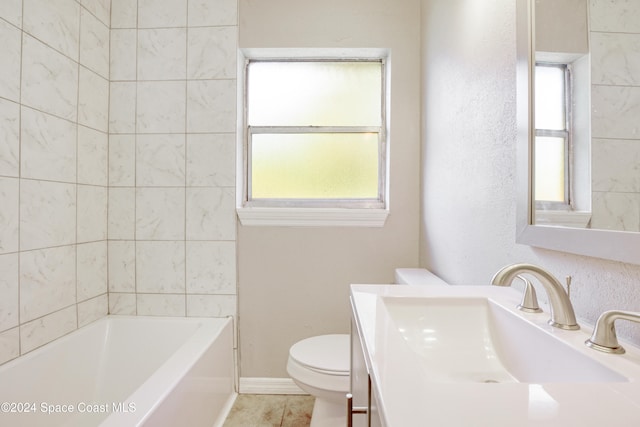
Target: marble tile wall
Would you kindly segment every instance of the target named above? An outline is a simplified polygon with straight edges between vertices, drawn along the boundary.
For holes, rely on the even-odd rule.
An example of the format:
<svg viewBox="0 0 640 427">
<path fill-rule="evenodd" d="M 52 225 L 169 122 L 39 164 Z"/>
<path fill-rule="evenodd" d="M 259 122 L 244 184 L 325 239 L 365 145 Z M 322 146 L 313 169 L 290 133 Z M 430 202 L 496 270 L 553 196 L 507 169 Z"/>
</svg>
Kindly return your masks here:
<svg viewBox="0 0 640 427">
<path fill-rule="evenodd" d="M 0 182 L 0 364 L 61 336 L 106 314 L 108 310 L 107 282 L 108 113 L 110 0 L 1 0 L 0 5 Z"/>
<path fill-rule="evenodd" d="M 109 144 L 108 269 L 109 311 L 115 314 L 186 316 L 226 316 L 236 314 L 235 130 L 236 98 L 237 0 L 112 0 L 111 16 Z"/>
<path fill-rule="evenodd" d="M 107 314 L 198 316 L 224 316 L 236 314 L 235 134 L 236 90 L 237 0 L 3 0 L 0 4 L 0 162 L 0 364 L 27 352 Z"/>
<path fill-rule="evenodd" d="M 640 231 L 640 124 L 640 39 L 640 1 L 606 0 L 590 0 L 592 81 L 592 227 L 596 228 L 635 231 Z"/>
</svg>

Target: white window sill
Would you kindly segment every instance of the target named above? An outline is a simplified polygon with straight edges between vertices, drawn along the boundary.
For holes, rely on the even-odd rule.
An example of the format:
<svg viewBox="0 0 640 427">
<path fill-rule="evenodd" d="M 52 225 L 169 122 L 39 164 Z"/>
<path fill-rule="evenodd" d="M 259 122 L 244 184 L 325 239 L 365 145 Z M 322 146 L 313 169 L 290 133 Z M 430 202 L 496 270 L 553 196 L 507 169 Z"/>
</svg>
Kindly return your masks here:
<svg viewBox="0 0 640 427">
<path fill-rule="evenodd" d="M 237 213 L 242 226 L 292 226 L 315 227 L 327 226 L 342 227 L 383 227 L 389 213 L 388 209 L 357 209 L 335 208 L 253 208 L 237 208 Z"/>
<path fill-rule="evenodd" d="M 536 210 L 535 215 L 535 221 L 536 225 L 543 225 L 560 226 L 580 228 L 587 228 L 588 225 L 591 218 L 591 211 L 563 211 L 541 210 Z"/>
</svg>

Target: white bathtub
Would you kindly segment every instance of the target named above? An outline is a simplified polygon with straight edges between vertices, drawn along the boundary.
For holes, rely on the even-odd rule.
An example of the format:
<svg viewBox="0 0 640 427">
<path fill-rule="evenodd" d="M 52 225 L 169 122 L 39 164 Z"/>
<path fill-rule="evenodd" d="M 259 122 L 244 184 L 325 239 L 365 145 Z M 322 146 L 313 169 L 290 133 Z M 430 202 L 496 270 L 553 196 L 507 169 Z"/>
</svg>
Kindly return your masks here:
<svg viewBox="0 0 640 427">
<path fill-rule="evenodd" d="M 171 426 L 221 426 L 235 398 L 233 350 L 233 330 L 231 318 L 174 318 L 131 316 L 108 316 L 95 322 L 0 367 L 0 426 L 90 426 L 113 427 L 144 426 L 154 427 Z"/>
</svg>

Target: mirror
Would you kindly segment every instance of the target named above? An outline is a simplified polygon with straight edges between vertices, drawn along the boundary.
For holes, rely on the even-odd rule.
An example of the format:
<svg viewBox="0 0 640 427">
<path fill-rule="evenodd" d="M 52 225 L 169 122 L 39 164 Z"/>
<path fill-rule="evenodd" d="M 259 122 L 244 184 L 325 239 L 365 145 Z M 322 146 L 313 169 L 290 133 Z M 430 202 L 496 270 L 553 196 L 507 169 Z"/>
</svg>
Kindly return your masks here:
<svg viewBox="0 0 640 427">
<path fill-rule="evenodd" d="M 633 170 L 640 162 L 640 78 L 640 14 L 640 0 L 517 0 L 517 37 L 518 59 L 517 67 L 518 167 L 518 221 L 517 242 L 534 246 L 631 263 L 640 264 L 640 202 L 640 171 Z M 573 175 L 564 174 L 566 181 L 562 188 L 568 189 L 570 209 L 559 208 L 559 201 L 546 200 L 547 196 L 536 198 L 540 185 L 536 176 L 551 175 L 541 170 L 541 160 L 548 157 L 540 146 L 536 151 L 536 136 L 549 139 L 560 137 L 548 129 L 536 130 L 535 97 L 536 93 L 535 62 L 547 64 L 572 63 L 574 98 L 566 104 L 574 121 L 573 150 L 562 150 L 570 161 Z M 541 26 L 549 19 L 564 22 L 563 35 L 573 34 L 573 41 L 553 39 L 554 30 Z M 561 5 L 573 11 L 569 18 L 560 16 Z M 613 24 L 624 23 L 624 29 L 616 29 Z M 569 20 L 577 30 L 568 31 Z M 581 219 L 570 218 L 576 213 L 583 215 Z M 628 53 L 627 47 L 634 48 L 636 53 Z M 536 40 L 543 46 L 536 51 Z M 545 94 L 542 99 L 553 97 Z M 542 32 L 544 37 L 535 35 Z"/>
<path fill-rule="evenodd" d="M 535 65 L 533 75 L 533 122 L 535 130 L 533 136 L 533 196 L 535 200 L 534 223 L 584 228 L 595 228 L 591 208 L 592 203 L 591 152 L 591 119 L 590 96 L 592 87 L 590 82 L 591 66 L 590 45 L 589 0 L 535 0 L 533 14 L 533 42 Z"/>
</svg>

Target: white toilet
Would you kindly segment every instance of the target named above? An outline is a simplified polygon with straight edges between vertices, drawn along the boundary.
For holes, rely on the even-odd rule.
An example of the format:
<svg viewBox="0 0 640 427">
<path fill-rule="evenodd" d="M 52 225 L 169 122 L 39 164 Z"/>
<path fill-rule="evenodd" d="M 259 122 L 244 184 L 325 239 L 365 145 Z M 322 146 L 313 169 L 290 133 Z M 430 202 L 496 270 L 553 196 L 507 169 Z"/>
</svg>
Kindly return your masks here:
<svg viewBox="0 0 640 427">
<path fill-rule="evenodd" d="M 333 427 L 346 425 L 346 395 L 350 390 L 350 336 L 346 334 L 334 334 L 310 337 L 297 342 L 290 348 L 287 366 L 287 372 L 297 385 L 303 390 L 316 398 L 310 427 Z M 395 283 L 422 286 L 444 286 L 448 284 L 426 269 L 408 268 L 395 269 Z"/>
<path fill-rule="evenodd" d="M 416 286 L 449 286 L 449 284 L 428 270 L 421 268 L 397 268 L 395 271 L 395 283 L 400 284 L 404 284 Z"/>
<path fill-rule="evenodd" d="M 332 427 L 346 425 L 346 395 L 350 389 L 350 336 L 346 334 L 335 334 L 310 337 L 299 341 L 290 348 L 287 366 L 287 372 L 298 386 L 303 390 L 316 398 L 311 421 L 311 427 Z"/>
</svg>

